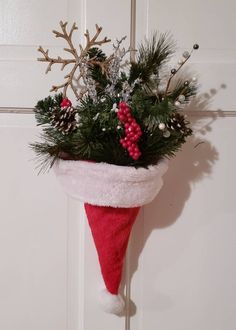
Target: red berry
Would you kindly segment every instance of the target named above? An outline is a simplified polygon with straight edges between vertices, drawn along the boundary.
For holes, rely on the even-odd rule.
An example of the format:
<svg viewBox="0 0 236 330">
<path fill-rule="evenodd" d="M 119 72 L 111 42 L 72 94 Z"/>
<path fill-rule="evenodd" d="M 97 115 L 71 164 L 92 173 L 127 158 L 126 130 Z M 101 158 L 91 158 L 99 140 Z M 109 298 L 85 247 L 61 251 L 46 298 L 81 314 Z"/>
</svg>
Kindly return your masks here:
<svg viewBox="0 0 236 330">
<path fill-rule="evenodd" d="M 69 107 L 73 104 L 72 103 L 68 98 L 64 98 L 61 103 L 60 106 L 63 107 Z"/>
<path fill-rule="evenodd" d="M 122 108 L 123 109 L 127 107 L 126 103 L 124 102 L 120 102 L 119 104 L 119 108 Z"/>
<path fill-rule="evenodd" d="M 128 149 L 129 152 L 131 153 L 133 150 L 132 146 L 129 146 Z"/>
<path fill-rule="evenodd" d="M 119 110 L 117 114 L 118 119 L 124 124 L 125 132 L 125 137 L 122 139 L 120 139 L 120 144 L 121 142 L 122 146 L 128 150 L 129 154 L 133 159 L 137 159 L 139 158 L 141 154 L 138 146 L 137 143 L 142 134 L 141 128 L 134 118 L 132 117 L 131 110 L 128 105 L 124 102 L 120 102 L 119 106 Z"/>
</svg>

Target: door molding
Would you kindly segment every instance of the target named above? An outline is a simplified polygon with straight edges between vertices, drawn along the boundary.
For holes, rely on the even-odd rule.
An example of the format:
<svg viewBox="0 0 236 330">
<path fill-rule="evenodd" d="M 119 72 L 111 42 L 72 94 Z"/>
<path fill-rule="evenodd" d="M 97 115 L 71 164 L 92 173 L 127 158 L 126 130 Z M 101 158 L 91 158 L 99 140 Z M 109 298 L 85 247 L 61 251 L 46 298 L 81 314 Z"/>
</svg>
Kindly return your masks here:
<svg viewBox="0 0 236 330">
<path fill-rule="evenodd" d="M 214 116 L 219 117 L 235 117 L 236 115 L 236 110 L 231 111 L 229 110 L 211 110 L 197 111 L 191 110 L 193 111 L 182 111 L 186 114 L 193 117 L 210 117 Z M 0 114 L 8 113 L 9 114 L 33 114 L 34 112 L 34 108 L 14 107 L 0 107 Z"/>
</svg>

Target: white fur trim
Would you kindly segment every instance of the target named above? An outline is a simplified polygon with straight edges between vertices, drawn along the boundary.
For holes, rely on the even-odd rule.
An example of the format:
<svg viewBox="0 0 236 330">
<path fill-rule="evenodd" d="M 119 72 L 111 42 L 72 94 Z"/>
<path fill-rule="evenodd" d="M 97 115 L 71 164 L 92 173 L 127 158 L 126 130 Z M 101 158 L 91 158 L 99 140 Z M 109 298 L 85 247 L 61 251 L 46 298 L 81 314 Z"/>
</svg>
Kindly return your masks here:
<svg viewBox="0 0 236 330">
<path fill-rule="evenodd" d="M 121 314 L 124 309 L 125 305 L 125 303 L 123 299 L 120 295 L 116 295 L 112 294 L 105 289 L 103 289 L 100 294 L 99 298 L 100 304 L 103 310 L 108 313 L 117 314 Z"/>
<path fill-rule="evenodd" d="M 53 166 L 57 177 L 66 192 L 72 197 L 91 204 L 101 206 L 124 207 L 130 207 L 141 206 L 152 201 L 160 190 L 163 184 L 162 176 L 164 175 L 168 168 L 168 160 L 164 159 L 156 165 L 145 168 L 139 168 L 124 166 L 120 166 L 104 163 L 97 163 L 82 161 L 60 160 Z"/>
</svg>

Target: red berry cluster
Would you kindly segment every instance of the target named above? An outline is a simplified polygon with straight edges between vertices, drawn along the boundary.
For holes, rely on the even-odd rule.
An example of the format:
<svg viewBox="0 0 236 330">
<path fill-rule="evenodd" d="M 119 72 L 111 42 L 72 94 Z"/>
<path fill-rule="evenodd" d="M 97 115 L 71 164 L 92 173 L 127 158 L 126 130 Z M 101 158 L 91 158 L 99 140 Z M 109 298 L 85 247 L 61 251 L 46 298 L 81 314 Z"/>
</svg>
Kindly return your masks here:
<svg viewBox="0 0 236 330">
<path fill-rule="evenodd" d="M 64 98 L 61 103 L 61 105 L 60 103 L 61 108 L 67 108 L 71 106 L 72 106 L 72 103 L 71 102 L 68 98 Z"/>
<path fill-rule="evenodd" d="M 125 102 L 120 102 L 119 107 L 119 111 L 118 109 L 117 115 L 120 121 L 124 124 L 126 136 L 125 137 L 120 139 L 120 142 L 123 147 L 124 148 L 128 150 L 130 157 L 136 160 L 141 156 L 141 153 L 137 144 L 137 143 L 140 138 L 142 134 L 141 128 L 140 127 L 134 118 L 132 117 L 130 108 L 128 106 Z"/>
</svg>

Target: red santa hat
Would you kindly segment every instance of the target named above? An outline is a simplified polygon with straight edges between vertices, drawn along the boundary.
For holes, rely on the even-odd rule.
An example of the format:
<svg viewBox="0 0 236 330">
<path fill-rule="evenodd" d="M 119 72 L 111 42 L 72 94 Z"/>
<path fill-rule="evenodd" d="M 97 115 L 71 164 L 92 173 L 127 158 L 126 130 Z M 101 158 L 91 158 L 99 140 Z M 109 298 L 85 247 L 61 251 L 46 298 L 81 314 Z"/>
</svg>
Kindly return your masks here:
<svg viewBox="0 0 236 330">
<path fill-rule="evenodd" d="M 155 197 L 161 188 L 163 183 L 162 177 L 168 168 L 168 161 L 164 158 L 158 164 L 144 168 L 127 167 L 104 163 L 97 163 L 81 161 L 72 161 L 60 160 L 54 167 L 56 175 L 66 192 L 72 197 L 80 200 L 84 202 L 85 209 L 97 251 L 102 274 L 106 288 L 102 294 L 102 302 L 105 311 L 118 314 L 124 309 L 124 301 L 118 293 L 122 273 L 123 263 L 130 234 L 138 213 L 141 206 L 151 202 Z"/>
</svg>

